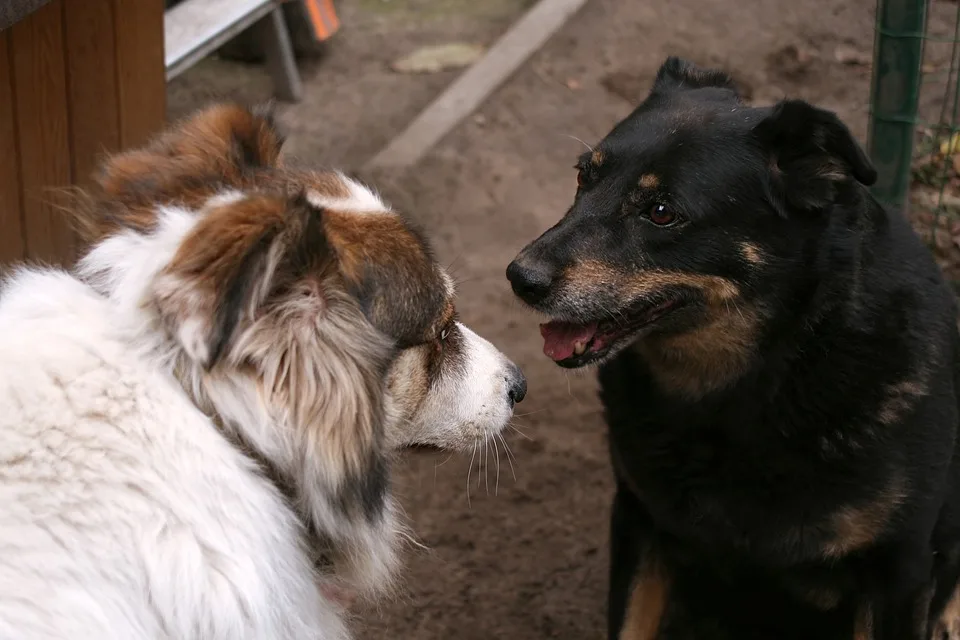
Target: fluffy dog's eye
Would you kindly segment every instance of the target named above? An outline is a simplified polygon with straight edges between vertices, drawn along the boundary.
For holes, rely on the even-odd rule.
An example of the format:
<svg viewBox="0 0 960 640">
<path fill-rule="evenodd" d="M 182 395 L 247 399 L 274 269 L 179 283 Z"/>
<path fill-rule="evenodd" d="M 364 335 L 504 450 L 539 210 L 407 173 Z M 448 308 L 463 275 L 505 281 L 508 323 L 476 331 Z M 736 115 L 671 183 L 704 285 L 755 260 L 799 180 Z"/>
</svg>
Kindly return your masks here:
<svg viewBox="0 0 960 640">
<path fill-rule="evenodd" d="M 653 223 L 658 226 L 666 227 L 671 226 L 677 222 L 679 218 L 671 209 L 661 204 L 655 204 L 650 210 L 647 217 Z"/>
<path fill-rule="evenodd" d="M 441 330 L 440 335 L 439 337 L 441 341 L 444 341 L 447 337 L 449 333 L 449 329 L 445 329 Z"/>
</svg>

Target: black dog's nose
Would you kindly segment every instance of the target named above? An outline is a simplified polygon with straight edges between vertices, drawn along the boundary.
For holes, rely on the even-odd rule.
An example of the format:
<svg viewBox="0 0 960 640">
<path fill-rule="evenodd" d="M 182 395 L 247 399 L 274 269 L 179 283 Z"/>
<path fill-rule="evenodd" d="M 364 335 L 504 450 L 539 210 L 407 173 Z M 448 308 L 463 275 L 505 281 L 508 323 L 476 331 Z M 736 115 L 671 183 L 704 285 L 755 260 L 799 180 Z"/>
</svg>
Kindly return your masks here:
<svg viewBox="0 0 960 640">
<path fill-rule="evenodd" d="M 529 304 L 534 305 L 544 300 L 550 292 L 553 282 L 553 270 L 546 264 L 536 261 L 517 257 L 507 268 L 506 275 L 511 284 L 513 291 L 520 299 Z"/>
<path fill-rule="evenodd" d="M 524 375 L 519 367 L 513 365 L 511 370 L 507 377 L 508 387 L 508 397 L 513 405 L 519 403 L 525 398 L 527 388 L 527 383 Z"/>
</svg>

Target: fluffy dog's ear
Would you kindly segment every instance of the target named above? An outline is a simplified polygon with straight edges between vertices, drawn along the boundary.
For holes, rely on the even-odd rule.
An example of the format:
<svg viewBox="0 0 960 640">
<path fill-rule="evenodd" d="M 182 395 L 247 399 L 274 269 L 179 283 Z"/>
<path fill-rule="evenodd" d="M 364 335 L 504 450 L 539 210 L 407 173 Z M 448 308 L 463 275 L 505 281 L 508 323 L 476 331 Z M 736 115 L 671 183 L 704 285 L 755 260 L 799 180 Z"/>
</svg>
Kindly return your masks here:
<svg viewBox="0 0 960 640">
<path fill-rule="evenodd" d="M 338 267 L 346 282 L 349 291 L 359 302 L 368 321 L 402 348 L 429 341 L 453 294 L 453 284 L 437 266 L 428 243 L 423 236 L 396 215 L 367 215 L 326 209 L 324 217 L 324 234 L 337 259 Z"/>
<path fill-rule="evenodd" d="M 143 148 L 116 155 L 102 168 L 98 182 L 108 196 L 124 199 L 143 197 L 156 198 L 168 192 L 183 195 L 185 178 L 197 182 L 212 176 L 226 183 L 239 183 L 246 171 L 278 166 L 283 139 L 277 128 L 270 105 L 251 109 L 231 104 L 219 104 L 201 111 L 171 127 Z"/>
<path fill-rule="evenodd" d="M 736 91 L 735 84 L 730 76 L 721 71 L 713 69 L 703 69 L 690 62 L 675 56 L 667 58 L 658 71 L 653 88 L 654 92 L 670 89 L 694 89 L 710 87 L 724 88 Z"/>
<path fill-rule="evenodd" d="M 754 134 L 767 155 L 770 167 L 772 195 L 800 209 L 813 210 L 821 209 L 836 201 L 842 186 L 851 184 L 851 179 L 868 186 L 876 182 L 877 174 L 869 158 L 848 129 L 834 113 L 813 106 L 801 100 L 789 100 L 778 103 L 769 115 L 754 128 Z"/>
<path fill-rule="evenodd" d="M 290 211 L 290 202 L 283 198 L 256 196 L 216 206 L 200 219 L 183 241 L 174 257 L 156 279 L 153 288 L 154 301 L 169 332 L 175 337 L 192 360 L 208 369 L 214 366 L 227 351 L 239 324 L 252 318 L 271 290 L 271 284 L 282 253 L 282 236 Z"/>
</svg>

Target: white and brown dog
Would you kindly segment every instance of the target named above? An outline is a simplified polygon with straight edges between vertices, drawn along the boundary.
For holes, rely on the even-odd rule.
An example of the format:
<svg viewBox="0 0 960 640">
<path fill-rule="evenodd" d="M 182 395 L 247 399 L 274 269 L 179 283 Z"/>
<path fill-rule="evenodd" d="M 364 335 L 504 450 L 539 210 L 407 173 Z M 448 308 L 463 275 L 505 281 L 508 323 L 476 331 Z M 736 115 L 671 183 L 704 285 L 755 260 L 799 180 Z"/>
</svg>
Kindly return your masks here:
<svg viewBox="0 0 960 640">
<path fill-rule="evenodd" d="M 395 572 L 401 528 L 389 490 L 390 453 L 409 443 L 462 449 L 499 434 L 526 391 L 521 371 L 487 341 L 457 322 L 452 281 L 435 260 L 422 236 L 372 192 L 341 174 L 284 169 L 279 160 L 281 141 L 268 115 L 219 104 L 173 127 L 146 148 L 108 158 L 98 184 L 75 208 L 93 245 L 74 272 L 24 268 L 7 279 L 0 294 L 0 603 L 0 637 L 7 639 L 347 639 L 341 606 L 322 594 L 344 588 L 371 595 L 388 587 Z"/>
</svg>

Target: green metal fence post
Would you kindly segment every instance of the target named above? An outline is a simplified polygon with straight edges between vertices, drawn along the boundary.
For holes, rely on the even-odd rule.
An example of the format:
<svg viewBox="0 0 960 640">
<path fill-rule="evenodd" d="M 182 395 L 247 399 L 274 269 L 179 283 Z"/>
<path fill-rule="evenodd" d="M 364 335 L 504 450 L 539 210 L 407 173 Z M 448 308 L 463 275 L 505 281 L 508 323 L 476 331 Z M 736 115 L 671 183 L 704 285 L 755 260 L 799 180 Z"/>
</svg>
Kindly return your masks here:
<svg viewBox="0 0 960 640">
<path fill-rule="evenodd" d="M 869 150 L 878 172 L 878 179 L 873 191 L 877 198 L 891 205 L 900 206 L 905 205 L 910 182 L 914 129 L 917 117 L 926 12 L 926 0 L 877 0 L 877 24 L 872 85 Z"/>
</svg>

